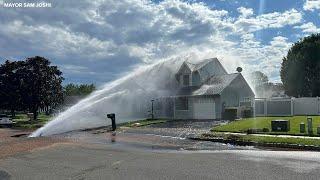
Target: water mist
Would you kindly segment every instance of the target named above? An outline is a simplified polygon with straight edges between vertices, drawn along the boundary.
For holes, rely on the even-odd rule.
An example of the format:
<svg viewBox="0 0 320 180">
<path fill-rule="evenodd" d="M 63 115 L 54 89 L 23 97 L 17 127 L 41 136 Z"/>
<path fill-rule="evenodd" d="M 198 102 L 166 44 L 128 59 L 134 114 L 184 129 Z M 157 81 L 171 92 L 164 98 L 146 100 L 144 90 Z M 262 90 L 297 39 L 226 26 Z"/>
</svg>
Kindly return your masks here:
<svg viewBox="0 0 320 180">
<path fill-rule="evenodd" d="M 150 100 L 158 97 L 174 95 L 174 91 L 178 88 L 174 77 L 175 73 L 185 59 L 185 58 L 167 60 L 153 65 L 140 67 L 131 73 L 121 78 L 110 83 L 105 84 L 101 89 L 96 91 L 92 94 L 60 114 L 41 128 L 32 133 L 29 137 L 46 136 L 81 129 L 85 129 L 110 125 L 110 121 L 107 119 L 106 114 L 111 113 L 115 113 L 117 123 L 135 120 L 148 117 L 148 110 L 150 110 Z"/>
</svg>

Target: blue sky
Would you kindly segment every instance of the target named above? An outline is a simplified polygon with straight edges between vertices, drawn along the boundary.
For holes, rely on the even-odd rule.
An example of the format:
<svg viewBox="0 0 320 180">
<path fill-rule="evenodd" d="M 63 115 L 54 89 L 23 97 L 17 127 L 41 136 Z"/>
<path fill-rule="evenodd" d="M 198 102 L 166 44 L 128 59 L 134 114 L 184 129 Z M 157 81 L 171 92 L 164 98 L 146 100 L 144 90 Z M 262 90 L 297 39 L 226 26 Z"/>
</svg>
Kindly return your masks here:
<svg viewBox="0 0 320 180">
<path fill-rule="evenodd" d="M 320 0 L 209 0 L 205 1 L 195 0 L 184 1 L 174 0 L 153 1 L 145 0 L 100 0 L 96 1 L 90 0 L 77 1 L 51 0 L 44 1 L 53 3 L 51 8 L 10 8 L 4 7 L 4 3 L 15 2 L 36 2 L 32 0 L 0 0 L 0 63 L 7 59 L 17 60 L 32 56 L 40 55 L 48 58 L 63 71 L 66 82 L 102 84 L 113 80 L 129 72 L 139 65 L 149 64 L 179 56 L 183 57 L 187 54 L 197 54 L 204 57 L 213 56 L 218 57 L 231 73 L 235 66 L 242 66 L 246 74 L 259 69 L 270 77 L 270 81 L 280 82 L 279 71 L 281 60 L 293 43 L 305 36 L 320 32 Z"/>
</svg>

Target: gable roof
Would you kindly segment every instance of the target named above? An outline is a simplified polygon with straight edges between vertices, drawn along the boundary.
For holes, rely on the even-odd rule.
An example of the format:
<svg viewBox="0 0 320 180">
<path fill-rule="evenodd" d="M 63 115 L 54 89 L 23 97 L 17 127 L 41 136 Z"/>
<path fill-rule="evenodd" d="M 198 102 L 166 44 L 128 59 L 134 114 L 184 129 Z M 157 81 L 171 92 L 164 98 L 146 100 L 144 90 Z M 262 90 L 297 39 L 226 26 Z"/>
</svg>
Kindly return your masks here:
<svg viewBox="0 0 320 180">
<path fill-rule="evenodd" d="M 193 63 L 186 61 L 184 61 L 184 62 L 179 69 L 177 73 L 178 74 L 184 66 L 184 64 L 189 68 L 191 72 L 197 71 L 198 70 L 202 68 L 211 62 L 213 62 L 219 66 L 227 73 L 226 71 L 220 62 L 217 58 L 208 58 L 210 59 L 206 59 L 199 61 L 201 62 Z"/>
<path fill-rule="evenodd" d="M 217 60 L 217 58 L 212 58 L 208 59 L 205 59 L 197 63 L 193 63 L 186 61 L 185 61 L 187 65 L 190 69 L 191 71 L 195 71 L 199 69 L 212 61 Z"/>
<path fill-rule="evenodd" d="M 185 87 L 181 88 L 177 93 L 177 96 L 188 96 L 207 95 L 220 95 L 223 90 L 230 85 L 230 83 L 240 75 L 240 73 L 232 73 L 234 74 L 230 74 L 215 76 L 210 77 L 202 86 L 193 86 Z"/>
</svg>

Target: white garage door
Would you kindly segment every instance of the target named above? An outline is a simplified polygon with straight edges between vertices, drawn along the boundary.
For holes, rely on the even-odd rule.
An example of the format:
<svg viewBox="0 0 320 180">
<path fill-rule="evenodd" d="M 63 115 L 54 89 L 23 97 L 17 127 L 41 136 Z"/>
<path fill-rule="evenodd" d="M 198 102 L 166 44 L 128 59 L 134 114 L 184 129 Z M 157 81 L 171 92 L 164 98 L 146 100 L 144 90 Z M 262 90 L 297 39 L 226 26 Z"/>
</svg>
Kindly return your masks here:
<svg viewBox="0 0 320 180">
<path fill-rule="evenodd" d="M 194 118 L 197 119 L 215 119 L 215 103 L 213 102 L 197 102 L 195 103 L 194 104 Z"/>
</svg>

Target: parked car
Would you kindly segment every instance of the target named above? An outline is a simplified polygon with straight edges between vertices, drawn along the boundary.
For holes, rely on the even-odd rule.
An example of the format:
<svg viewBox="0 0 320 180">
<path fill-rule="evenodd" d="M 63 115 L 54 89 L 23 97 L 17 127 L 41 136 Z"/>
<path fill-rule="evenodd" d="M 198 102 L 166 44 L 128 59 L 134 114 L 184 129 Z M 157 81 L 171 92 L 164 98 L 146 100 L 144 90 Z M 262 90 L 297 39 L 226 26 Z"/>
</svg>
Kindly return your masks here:
<svg viewBox="0 0 320 180">
<path fill-rule="evenodd" d="M 0 127 L 12 127 L 13 123 L 12 118 L 11 118 L 7 115 L 4 114 L 0 114 Z"/>
</svg>

